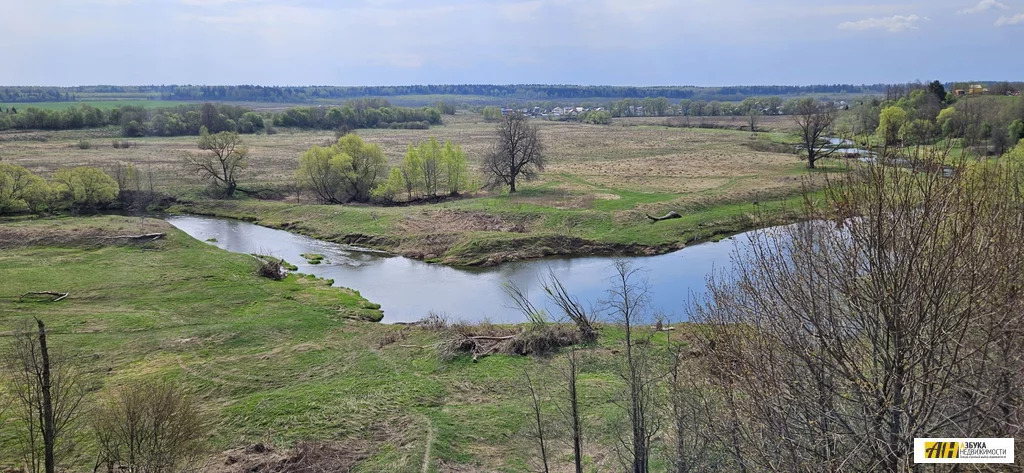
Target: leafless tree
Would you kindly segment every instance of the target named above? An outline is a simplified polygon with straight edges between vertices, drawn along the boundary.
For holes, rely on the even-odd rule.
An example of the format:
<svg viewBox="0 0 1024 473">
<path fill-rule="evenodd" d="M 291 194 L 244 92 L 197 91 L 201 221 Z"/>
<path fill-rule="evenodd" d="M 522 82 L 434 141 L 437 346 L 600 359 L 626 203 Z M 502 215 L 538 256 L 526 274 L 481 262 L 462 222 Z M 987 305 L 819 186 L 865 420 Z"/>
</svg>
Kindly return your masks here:
<svg viewBox="0 0 1024 473">
<path fill-rule="evenodd" d="M 549 473 L 549 468 L 547 442 L 545 435 L 547 429 L 544 421 L 541 400 L 538 393 L 538 389 L 530 375 L 528 370 L 524 370 L 523 374 L 527 390 L 529 391 L 533 421 L 533 431 L 531 433 L 537 444 L 544 473 Z"/>
<path fill-rule="evenodd" d="M 482 172 L 488 176 L 492 185 L 509 185 L 509 191 L 513 193 L 517 191 L 516 184 L 519 179 L 529 179 L 535 176 L 537 171 L 543 170 L 544 166 L 543 148 L 538 129 L 535 125 L 529 123 L 528 118 L 520 112 L 511 112 L 502 117 L 496 129 L 496 140 L 491 150 L 485 158 L 482 167 Z"/>
<path fill-rule="evenodd" d="M 13 335 L 5 359 L 9 374 L 9 390 L 14 396 L 17 413 L 20 421 L 21 449 L 26 469 L 33 472 L 55 473 L 59 457 L 69 454 L 73 448 L 70 433 L 78 417 L 85 394 L 82 384 L 82 375 L 70 358 L 51 352 L 47 344 L 47 331 L 44 323 L 37 318 L 35 331 L 27 327 Z"/>
<path fill-rule="evenodd" d="M 187 154 L 186 159 L 186 165 L 189 170 L 211 183 L 222 191 L 224 196 L 231 197 L 238 188 L 237 180 L 239 173 L 247 167 L 248 151 L 238 134 L 234 132 L 220 132 L 215 134 L 201 133 L 198 143 L 199 149 L 208 152 L 199 154 Z"/>
<path fill-rule="evenodd" d="M 553 270 L 549 268 L 548 275 L 542 282 L 542 286 L 550 301 L 560 308 L 564 316 L 574 323 L 577 327 L 582 341 L 589 342 L 596 340 L 598 335 L 595 323 L 594 311 L 587 312 L 576 297 L 572 296 L 562 282 L 558 279 Z"/>
<path fill-rule="evenodd" d="M 154 199 L 155 195 L 154 183 L 152 170 L 148 167 L 145 173 L 132 163 L 119 162 L 114 165 L 112 175 L 117 183 L 118 189 L 118 199 L 123 209 L 139 213 L 144 212 Z"/>
<path fill-rule="evenodd" d="M 701 365 L 724 393 L 725 412 L 734 427 L 720 428 L 722 447 L 735 446 L 737 464 L 755 471 L 916 471 L 912 462 L 913 438 L 976 436 L 980 433 L 1020 438 L 1024 387 L 1024 323 L 1021 319 L 1024 252 L 1019 243 L 1024 236 L 1024 201 L 1018 184 L 1024 175 L 1018 165 L 988 162 L 948 179 L 938 165 L 913 172 L 890 166 L 872 165 L 829 182 L 824 206 L 808 205 L 804 213 L 809 221 L 774 232 L 756 232 L 748 254 L 738 254 L 736 271 L 711 283 L 709 300 L 694 317 L 704 328 L 698 344 L 704 355 Z M 909 156 L 915 161 L 946 162 L 946 156 Z"/>
<path fill-rule="evenodd" d="M 606 311 L 614 318 L 624 331 L 625 364 L 619 374 L 626 386 L 624 405 L 630 425 L 630 431 L 628 437 L 620 437 L 620 458 L 632 473 L 648 473 L 652 440 L 660 428 L 655 411 L 657 406 L 655 396 L 656 384 L 662 377 L 657 374 L 654 359 L 650 352 L 651 332 L 641 328 L 646 315 L 649 301 L 648 289 L 635 268 L 628 261 L 618 260 L 615 264 L 615 273 L 612 286 L 604 303 Z"/>
<path fill-rule="evenodd" d="M 118 470 L 133 473 L 173 473 L 183 471 L 193 471 L 198 466 L 203 450 L 208 425 L 196 400 L 176 386 L 163 382 L 141 382 L 122 387 L 100 402 L 93 419 L 93 427 L 100 450 L 100 463 L 107 465 L 108 471 Z"/>
<path fill-rule="evenodd" d="M 799 128 L 801 147 L 807 156 L 808 168 L 814 169 L 817 160 L 830 156 L 838 147 L 830 143 L 827 135 L 830 133 L 838 113 L 833 103 L 817 101 L 811 98 L 799 99 L 794 108 L 793 117 Z"/>
<path fill-rule="evenodd" d="M 581 370 L 578 348 L 574 346 L 569 348 L 565 356 L 566 363 L 562 371 L 566 389 L 565 394 L 567 407 L 558 407 L 569 427 L 570 441 L 574 456 L 574 468 L 576 473 L 583 473 L 583 426 L 579 402 L 578 379 Z"/>
</svg>

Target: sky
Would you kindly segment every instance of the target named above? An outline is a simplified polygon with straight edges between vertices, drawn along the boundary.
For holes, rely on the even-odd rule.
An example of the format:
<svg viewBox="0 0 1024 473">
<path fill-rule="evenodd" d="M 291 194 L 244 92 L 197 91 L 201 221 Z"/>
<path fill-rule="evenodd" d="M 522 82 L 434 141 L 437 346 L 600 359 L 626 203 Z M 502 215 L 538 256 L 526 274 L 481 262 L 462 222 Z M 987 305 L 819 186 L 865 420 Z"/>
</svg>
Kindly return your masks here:
<svg viewBox="0 0 1024 473">
<path fill-rule="evenodd" d="M 603 85 L 795 85 L 829 83 L 868 83 L 943 80 L 1024 80 L 1024 61 L 1019 56 L 1024 37 L 1024 0 L 833 1 L 829 0 L 294 0 L 0 0 L 4 19 L 0 37 L 0 85 L 191 84 L 328 85 L 387 85 L 476 83 L 529 83 Z"/>
</svg>

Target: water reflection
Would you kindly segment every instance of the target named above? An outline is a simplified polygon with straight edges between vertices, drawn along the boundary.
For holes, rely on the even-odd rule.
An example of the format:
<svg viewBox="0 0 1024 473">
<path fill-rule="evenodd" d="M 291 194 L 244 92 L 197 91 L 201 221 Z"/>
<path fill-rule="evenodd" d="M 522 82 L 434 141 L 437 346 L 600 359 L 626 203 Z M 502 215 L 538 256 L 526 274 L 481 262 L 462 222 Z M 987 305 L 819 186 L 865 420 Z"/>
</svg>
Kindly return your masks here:
<svg viewBox="0 0 1024 473">
<path fill-rule="evenodd" d="M 511 302 L 503 292 L 502 283 L 509 280 L 524 288 L 538 307 L 547 307 L 540 280 L 550 269 L 585 306 L 597 304 L 603 298 L 613 272 L 613 257 L 557 258 L 507 263 L 496 267 L 461 269 L 429 264 L 403 257 L 392 257 L 235 220 L 190 216 L 168 217 L 168 222 L 196 238 L 233 252 L 272 254 L 298 266 L 300 272 L 334 280 L 336 285 L 357 289 L 368 300 L 381 304 L 386 323 L 415 321 L 434 311 L 447 314 L 450 318 L 470 321 L 523 322 L 522 315 L 508 306 Z M 704 294 L 706 277 L 713 271 L 730 268 L 733 248 L 750 243 L 745 233 L 719 242 L 699 244 L 672 253 L 656 256 L 625 258 L 639 268 L 649 284 L 652 308 L 678 320 L 686 315 L 684 308 L 691 296 Z M 302 253 L 320 253 L 326 257 L 319 265 L 307 264 Z"/>
</svg>

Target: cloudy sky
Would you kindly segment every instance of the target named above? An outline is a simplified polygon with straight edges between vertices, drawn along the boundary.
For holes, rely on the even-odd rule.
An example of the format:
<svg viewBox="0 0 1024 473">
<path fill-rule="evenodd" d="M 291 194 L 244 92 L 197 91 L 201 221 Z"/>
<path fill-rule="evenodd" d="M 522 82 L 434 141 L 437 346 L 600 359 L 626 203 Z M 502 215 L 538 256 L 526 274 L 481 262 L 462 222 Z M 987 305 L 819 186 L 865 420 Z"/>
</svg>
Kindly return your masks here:
<svg viewBox="0 0 1024 473">
<path fill-rule="evenodd" d="M 392 85 L 430 83 L 559 83 L 629 85 L 696 85 L 866 83 L 942 79 L 1024 80 L 1024 61 L 1019 57 L 1024 38 L 1024 0 L 922 0 L 918 2 L 853 0 L 229 0 L 0 0 L 4 19 L 0 39 L 0 85 L 171 84 L 354 85 Z"/>
</svg>

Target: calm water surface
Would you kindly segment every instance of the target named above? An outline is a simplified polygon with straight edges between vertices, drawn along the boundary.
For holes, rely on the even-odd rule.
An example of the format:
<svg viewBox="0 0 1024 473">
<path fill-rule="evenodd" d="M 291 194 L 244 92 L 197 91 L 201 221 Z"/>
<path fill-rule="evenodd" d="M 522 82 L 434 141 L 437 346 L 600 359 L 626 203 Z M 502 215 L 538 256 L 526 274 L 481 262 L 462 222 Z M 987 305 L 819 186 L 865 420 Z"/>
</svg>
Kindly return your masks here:
<svg viewBox="0 0 1024 473">
<path fill-rule="evenodd" d="M 547 259 L 508 263 L 488 268 L 458 269 L 397 256 L 388 256 L 236 220 L 191 216 L 176 216 L 166 219 L 169 223 L 198 239 L 232 252 L 271 254 L 298 266 L 298 272 L 335 280 L 335 285 L 356 289 L 368 300 L 381 304 L 385 323 L 417 321 L 432 311 L 446 314 L 453 320 L 505 322 L 521 322 L 525 318 L 511 304 L 502 288 L 503 282 L 509 280 L 526 289 L 537 307 L 547 307 L 539 281 L 550 269 L 585 306 L 600 303 L 614 273 L 612 257 L 584 257 Z M 660 311 L 676 321 L 685 317 L 685 306 L 693 296 L 703 294 L 706 278 L 710 273 L 731 268 L 733 250 L 749 244 L 749 234 L 741 234 L 718 242 L 699 244 L 665 255 L 624 258 L 641 270 L 649 285 L 652 311 Z M 318 265 L 307 264 L 302 253 L 319 253 L 325 255 L 325 261 Z"/>
</svg>

